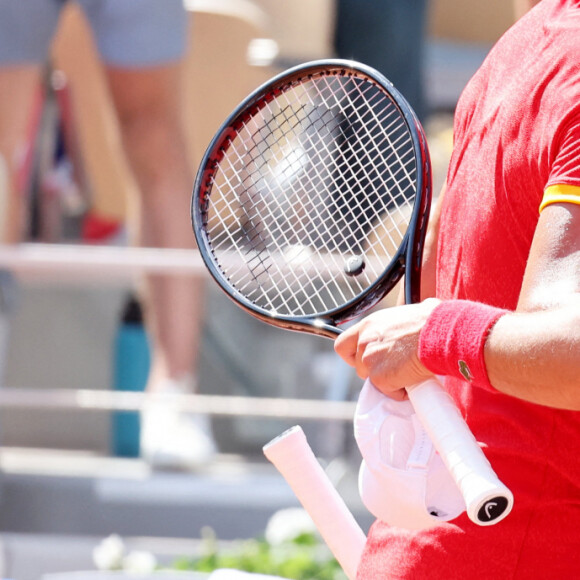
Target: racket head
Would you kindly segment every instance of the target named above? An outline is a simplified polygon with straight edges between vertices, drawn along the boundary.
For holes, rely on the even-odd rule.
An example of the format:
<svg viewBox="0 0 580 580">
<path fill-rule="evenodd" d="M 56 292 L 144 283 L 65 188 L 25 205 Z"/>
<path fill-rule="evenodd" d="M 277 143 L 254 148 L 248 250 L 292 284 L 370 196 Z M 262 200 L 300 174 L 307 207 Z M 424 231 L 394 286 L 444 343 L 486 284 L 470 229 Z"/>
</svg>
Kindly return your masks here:
<svg viewBox="0 0 580 580">
<path fill-rule="evenodd" d="M 370 67 L 352 61 L 326 60 L 307 63 L 283 72 L 251 93 L 222 124 L 206 151 L 196 177 L 191 208 L 193 227 L 200 253 L 214 279 L 232 300 L 257 318 L 280 327 L 332 337 L 340 333 L 339 325 L 364 313 L 382 300 L 406 272 L 405 296 L 408 303 L 418 298 L 421 257 L 431 199 L 431 168 L 425 136 L 418 119 L 406 100 L 385 77 Z"/>
</svg>

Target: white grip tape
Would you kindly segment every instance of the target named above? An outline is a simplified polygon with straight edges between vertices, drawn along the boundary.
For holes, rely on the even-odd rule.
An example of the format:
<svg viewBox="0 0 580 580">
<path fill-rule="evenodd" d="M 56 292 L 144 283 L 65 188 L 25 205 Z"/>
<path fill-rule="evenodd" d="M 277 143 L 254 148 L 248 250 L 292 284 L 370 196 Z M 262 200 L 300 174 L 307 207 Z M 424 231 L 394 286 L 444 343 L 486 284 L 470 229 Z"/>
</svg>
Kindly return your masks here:
<svg viewBox="0 0 580 580">
<path fill-rule="evenodd" d="M 468 516 L 474 523 L 484 526 L 496 524 L 509 514 L 513 505 L 513 494 L 498 478 L 453 401 L 437 381 L 433 379 L 407 389 L 411 402 L 418 417 L 431 438 L 432 442 L 451 474 L 465 500 Z"/>
<path fill-rule="evenodd" d="M 354 580 L 366 541 L 366 536 L 322 468 L 311 449 L 302 428 L 296 425 L 263 447 L 265 455 L 275 466 L 287 482 L 304 508 L 309 514 L 324 540 L 350 580 Z"/>
</svg>

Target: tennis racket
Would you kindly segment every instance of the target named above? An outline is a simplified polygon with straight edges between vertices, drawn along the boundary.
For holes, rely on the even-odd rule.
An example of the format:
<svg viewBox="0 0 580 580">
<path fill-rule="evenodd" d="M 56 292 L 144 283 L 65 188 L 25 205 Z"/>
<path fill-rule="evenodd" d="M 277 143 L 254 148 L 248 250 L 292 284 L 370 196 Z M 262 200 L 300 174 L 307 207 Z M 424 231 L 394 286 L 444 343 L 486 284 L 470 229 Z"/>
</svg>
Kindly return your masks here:
<svg viewBox="0 0 580 580">
<path fill-rule="evenodd" d="M 404 276 L 404 294 L 407 304 L 419 301 L 421 259 L 431 200 L 431 171 L 427 144 L 421 125 L 407 102 L 386 78 L 369 67 L 350 61 L 330 60 L 313 62 L 285 71 L 255 91 L 229 116 L 208 147 L 197 175 L 192 200 L 192 220 L 200 253 L 214 279 L 231 299 L 252 315 L 274 326 L 336 339 L 343 324 L 376 306 Z M 509 513 L 514 499 L 510 491 L 500 482 L 451 399 L 435 380 L 408 389 L 410 400 L 463 495 L 469 517 L 479 525 L 495 524 Z"/>
</svg>

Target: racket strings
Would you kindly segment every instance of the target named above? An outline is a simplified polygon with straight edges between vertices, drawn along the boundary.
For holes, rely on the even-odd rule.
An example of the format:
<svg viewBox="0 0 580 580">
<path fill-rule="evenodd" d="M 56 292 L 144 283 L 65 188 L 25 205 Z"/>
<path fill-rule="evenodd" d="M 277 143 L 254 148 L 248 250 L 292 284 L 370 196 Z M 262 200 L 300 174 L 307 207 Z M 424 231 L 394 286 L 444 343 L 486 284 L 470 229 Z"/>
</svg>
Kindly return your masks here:
<svg viewBox="0 0 580 580">
<path fill-rule="evenodd" d="M 392 260 L 408 226 L 416 187 L 416 157 L 410 132 L 398 109 L 387 94 L 365 79 L 328 75 L 314 78 L 295 86 L 287 87 L 242 123 L 224 146 L 216 169 L 212 177 L 211 192 L 207 197 L 206 232 L 214 257 L 231 284 L 252 302 L 275 314 L 310 316 L 338 308 L 362 293 L 375 282 Z M 346 262 L 353 256 L 362 256 L 366 267 L 355 276 L 344 270 Z"/>
<path fill-rule="evenodd" d="M 397 141 L 390 141 L 389 144 L 390 148 L 393 152 L 390 157 L 383 161 L 377 159 L 382 151 L 378 148 L 383 144 L 379 143 L 375 143 L 375 155 L 371 155 L 371 152 L 367 150 L 368 155 L 366 165 L 361 166 L 363 171 L 367 176 L 370 172 L 375 171 L 380 175 L 381 165 L 385 166 L 387 172 L 392 163 L 391 157 L 399 150 L 395 148 Z M 384 138 L 389 141 L 389 137 L 388 132 L 392 127 L 394 123 L 400 120 L 395 109 L 392 107 L 384 119 L 373 118 L 384 129 L 382 133 Z M 345 153 L 342 163 L 343 166 L 350 167 L 351 159 L 362 159 L 362 153 L 360 150 L 356 151 L 352 149 L 352 144 L 349 143 L 350 153 Z M 398 141 L 405 137 L 407 141 L 405 145 L 408 157 L 410 162 L 414 162 L 413 150 L 410 141 L 410 136 L 408 132 L 399 132 Z M 394 196 L 394 201 L 398 201 L 396 207 L 400 213 L 402 202 L 407 201 L 405 191 L 400 190 L 399 194 Z M 365 94 L 359 91 L 357 98 L 353 99 L 352 106 L 356 108 L 360 104 L 357 102 L 366 97 Z M 364 239 L 363 223 L 361 227 L 353 233 Z M 400 171 L 405 171 L 407 163 L 400 159 Z M 402 233 L 395 222 L 395 229 L 400 241 Z M 378 98 L 378 93 L 376 93 L 369 98 L 369 103 L 372 104 L 372 100 Z M 392 175 L 395 186 L 399 183 L 397 175 Z M 332 228 L 336 231 L 340 231 L 340 221 Z M 407 173 L 405 173 L 410 185 L 413 185 L 411 176 Z M 363 185 L 357 179 L 355 174 L 355 181 L 358 181 L 357 185 L 362 189 Z M 395 243 L 394 239 L 387 230 L 392 243 Z M 333 219 L 338 219 L 340 216 L 332 215 Z M 366 123 L 365 117 L 361 117 L 363 123 Z M 322 97 L 322 101 L 328 104 L 327 100 Z M 370 226 L 368 218 L 365 225 Z M 352 183 L 347 184 L 352 190 Z M 356 209 L 361 209 L 360 202 Z M 362 142 L 359 141 L 358 144 L 362 146 Z M 342 113 L 347 113 L 343 108 Z M 336 239 L 335 235 L 330 239 Z M 323 96 L 321 90 L 319 95 Z M 360 86 L 356 84 L 356 89 Z M 391 121 L 387 126 L 387 121 Z M 332 185 L 336 186 L 336 182 Z M 343 173 L 345 172 L 340 168 Z"/>
<path fill-rule="evenodd" d="M 281 245 L 291 248 L 297 246 L 299 252 L 304 254 L 304 243 L 313 244 L 316 238 L 322 236 L 331 242 L 337 238 L 339 230 L 329 228 L 330 220 L 329 208 L 316 203 L 314 196 L 306 196 L 298 214 L 296 204 L 289 204 L 289 212 L 279 206 L 275 209 L 287 218 L 284 222 L 272 221 L 277 228 L 271 239 L 283 240 Z M 278 276 L 269 280 L 283 296 L 287 294 L 286 290 L 290 290 L 288 283 L 294 287 L 309 288 L 310 292 L 300 297 L 292 312 L 299 315 L 307 315 L 320 309 L 323 293 L 326 297 L 325 309 L 338 307 L 350 299 L 339 286 L 331 291 L 331 281 L 320 279 L 317 288 L 308 282 L 312 279 L 311 268 L 302 268 L 302 272 L 297 276 L 298 269 L 292 270 L 289 278 L 281 279 L 282 272 L 277 268 Z M 315 128 L 316 143 L 312 139 L 312 131 L 306 131 L 309 151 L 323 152 L 320 163 L 313 166 L 312 171 L 316 177 L 309 176 L 310 191 L 318 191 L 318 185 L 329 179 L 332 181 L 332 175 L 323 175 L 319 169 L 326 162 L 332 162 L 335 157 L 334 152 L 325 147 L 321 137 L 331 133 L 330 125 L 335 122 L 332 116 L 328 122 L 319 117 L 314 121 L 306 114 L 307 125 Z M 282 131 L 288 136 L 287 126 L 294 129 L 298 126 L 287 113 L 292 108 L 289 101 L 286 107 L 281 108 L 280 114 L 275 114 L 272 110 L 272 121 L 275 126 L 275 131 Z M 299 179 L 289 183 L 289 191 L 283 199 L 286 202 L 295 195 L 299 195 L 305 185 Z M 336 254 L 329 252 L 327 258 L 330 262 L 331 270 L 340 271 L 344 264 Z M 307 226 L 315 222 L 319 227 L 316 231 Z M 361 292 L 364 287 L 356 280 L 355 284 Z M 300 113 L 291 113 L 295 115 L 304 113 L 306 107 L 302 106 Z M 269 207 L 270 218 L 275 218 Z M 284 306 L 288 308 L 288 303 L 284 301 Z M 271 272 L 262 272 L 271 276 Z M 303 219 L 309 215 L 309 220 Z M 299 239 L 301 244 L 296 246 Z M 303 128 L 304 122 L 299 127 Z"/>
<path fill-rule="evenodd" d="M 264 269 L 264 273 L 268 273 L 268 271 L 269 271 L 267 267 L 265 268 Z M 344 296 L 341 296 L 341 300 L 344 300 Z M 280 290 L 279 286 L 278 289 L 279 290 Z"/>
<path fill-rule="evenodd" d="M 358 115 L 358 122 L 352 124 L 354 128 L 358 123 L 363 127 L 368 126 L 371 121 L 374 125 L 373 129 L 378 128 L 380 137 L 386 141 L 389 147 L 390 155 L 382 160 L 381 156 L 384 152 L 384 142 L 378 140 L 374 131 L 368 131 L 369 141 L 356 141 L 349 143 L 364 146 L 368 155 L 366 164 L 372 167 L 366 172 L 375 171 L 379 177 L 381 167 L 390 175 L 393 187 L 398 187 L 400 195 L 405 197 L 405 193 L 397 176 L 392 173 L 393 163 L 392 157 L 397 158 L 397 168 L 405 174 L 408 184 L 413 185 L 414 179 L 407 170 L 407 165 L 399 155 L 401 146 L 396 142 L 403 138 L 407 138 L 407 143 L 402 146 L 408 154 L 413 155 L 413 151 L 410 141 L 410 135 L 408 131 L 394 131 L 393 125 L 401 120 L 397 110 L 393 106 L 387 109 L 388 113 L 381 119 L 373 106 L 380 96 L 373 85 L 367 85 L 363 91 L 360 84 L 354 84 L 355 96 L 349 104 L 350 110 L 343 110 L 343 114 L 348 118 L 352 117 L 351 111 L 362 109 L 368 113 Z M 357 150 L 353 156 L 357 161 L 365 158 Z M 393 141 L 391 131 L 397 135 Z M 372 165 L 378 161 L 380 165 Z M 385 181 L 384 185 L 388 185 Z"/>
<path fill-rule="evenodd" d="M 401 214 L 402 209 L 409 200 L 408 192 L 401 185 L 401 176 L 393 173 L 393 166 L 406 177 L 406 185 L 412 189 L 414 195 L 414 174 L 407 169 L 410 164 L 413 168 L 415 159 L 409 130 L 396 130 L 395 124 L 399 123 L 400 129 L 401 117 L 394 105 L 382 110 L 387 112 L 382 118 L 377 113 L 377 101 L 384 97 L 373 84 L 354 83 L 348 110 L 342 109 L 342 113 L 349 118 L 353 118 L 352 111 L 364 110 L 365 114 L 359 114 L 359 121 L 363 127 L 368 126 L 370 122 L 374 123 L 373 128 L 378 130 L 379 141 L 373 130 L 369 130 L 371 148 L 368 141 L 362 140 L 348 141 L 343 163 L 347 170 L 342 171 L 342 175 L 347 175 L 349 168 L 362 161 L 360 170 L 365 178 L 370 181 L 369 176 L 373 174 L 380 179 L 383 174 L 389 174 L 389 181 L 382 181 L 381 185 L 388 190 L 393 199 L 394 206 L 404 222 L 407 218 Z M 400 241 L 403 233 L 398 225 L 397 221 L 393 221 L 394 237 L 389 229 L 385 231 L 393 246 L 397 244 L 396 239 Z M 350 170 L 353 180 L 345 182 L 348 188 L 352 190 L 355 183 L 363 191 L 368 185 Z M 365 230 L 362 225 L 352 232 L 352 238 L 366 240 Z M 371 226 L 370 221 L 379 216 L 375 215 L 365 221 L 364 225 Z M 356 224 L 356 216 L 349 215 L 349 223 Z M 386 141 L 390 154 L 383 159 Z M 356 210 L 364 210 L 360 203 L 356 203 Z M 399 156 L 402 148 L 407 158 Z M 398 193 L 393 194 L 393 188 L 398 188 Z M 382 246 L 383 254 L 387 248 Z M 392 162 L 395 156 L 397 163 Z"/>
<path fill-rule="evenodd" d="M 320 293 L 329 290 L 329 283 L 322 281 L 320 290 L 312 288 L 314 300 L 310 300 L 307 296 L 303 296 L 299 302 L 294 301 L 291 305 L 287 298 L 288 290 L 298 287 L 303 288 L 307 286 L 312 275 L 312 269 L 303 268 L 301 272 L 297 269 L 285 272 L 280 269 L 281 259 L 272 259 L 273 255 L 269 252 L 270 248 L 260 230 L 265 220 L 263 215 L 258 212 L 256 216 L 247 216 L 260 218 L 259 222 L 246 222 L 246 226 L 250 224 L 245 233 L 250 246 L 256 253 L 246 261 L 251 275 L 240 278 L 237 286 L 239 291 L 247 297 L 254 301 L 259 301 L 261 295 L 272 310 L 278 310 L 268 296 L 273 292 L 263 292 L 264 287 L 263 280 L 267 280 L 270 286 L 276 289 L 280 304 L 285 310 L 305 315 L 314 308 L 319 307 L 319 303 Z M 296 239 L 308 237 L 308 232 L 301 232 L 305 229 L 299 225 L 297 229 L 292 229 L 289 221 L 279 223 L 273 214 L 270 206 L 266 205 L 264 209 L 276 225 L 276 231 L 269 232 L 278 242 L 274 248 L 279 246 L 296 247 Z M 342 302 L 346 301 L 347 297 L 339 287 L 339 297 Z M 295 211 L 290 207 L 288 216 L 291 220 Z M 337 261 L 333 259 L 335 268 L 341 267 Z M 316 212 L 318 208 L 305 208 Z M 334 306 L 338 306 L 340 302 L 334 301 Z M 294 258 L 299 259 L 300 255 Z"/>
<path fill-rule="evenodd" d="M 312 231 L 308 231 L 304 215 L 299 215 L 296 206 L 288 203 L 289 197 L 282 198 L 283 205 L 278 205 L 255 203 L 247 208 L 246 235 L 250 246 L 257 251 L 261 251 L 256 255 L 271 256 L 267 252 L 269 248 L 260 232 L 265 222 L 275 225 L 275 231 L 270 228 L 271 239 L 278 239 L 278 245 L 293 247 L 299 239 L 313 242 Z M 277 290 L 284 306 L 288 309 L 288 305 L 284 299 L 288 289 L 295 287 L 305 287 L 311 275 L 310 269 L 303 269 L 301 273 L 292 269 L 285 278 L 276 261 L 259 259 L 254 258 L 247 261 L 251 275 L 239 281 L 239 290 L 253 300 L 264 285 L 258 284 L 252 293 L 251 283 L 263 278 L 268 280 Z M 244 186 L 246 191 L 257 191 L 260 185 L 255 176 L 263 177 L 269 160 L 260 152 L 259 172 L 251 174 Z M 321 215 L 318 206 L 308 197 L 300 213 L 318 218 L 318 222 L 324 226 L 328 219 Z M 300 302 L 295 305 L 294 309 L 297 313 L 305 314 L 313 309 L 309 305 L 310 300 L 302 298 Z M 254 144 L 249 150 L 252 157 L 256 156 L 257 143 L 254 135 L 250 134 L 248 139 Z M 349 299 L 338 287 L 338 301 L 334 300 L 333 307 Z M 313 289 L 315 299 L 320 297 L 320 292 L 328 291 L 329 283 L 321 282 L 322 290 Z M 291 117 L 282 114 L 284 124 L 295 130 L 297 123 L 291 123 Z M 276 130 L 283 130 L 288 134 L 288 129 L 280 124 L 278 115 L 271 117 L 277 125 Z M 338 269 L 343 266 L 330 254 L 334 268 Z M 325 176 L 319 174 L 313 188 L 324 181 Z M 323 122 L 316 128 L 319 133 L 328 124 Z M 293 194 L 298 193 L 294 184 L 289 184 Z M 287 219 L 280 221 L 274 213 L 283 215 Z M 335 235 L 326 228 L 325 234 Z M 268 301 L 267 293 L 264 300 Z M 276 162 L 282 162 L 277 157 Z M 333 294 L 326 292 L 332 298 Z M 275 134 L 272 129 L 270 134 Z"/>
</svg>

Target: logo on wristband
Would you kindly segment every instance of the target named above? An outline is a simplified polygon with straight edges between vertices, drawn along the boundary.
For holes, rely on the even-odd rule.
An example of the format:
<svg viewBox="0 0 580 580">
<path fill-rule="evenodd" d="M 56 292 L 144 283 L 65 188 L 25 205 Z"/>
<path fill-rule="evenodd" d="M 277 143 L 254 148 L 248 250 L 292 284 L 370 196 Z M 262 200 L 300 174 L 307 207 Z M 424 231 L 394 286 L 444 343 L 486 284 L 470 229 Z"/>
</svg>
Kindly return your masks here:
<svg viewBox="0 0 580 580">
<path fill-rule="evenodd" d="M 473 376 L 466 362 L 462 360 L 459 360 L 458 363 L 459 371 L 461 374 L 465 379 L 466 380 L 470 382 L 473 380 Z"/>
</svg>

